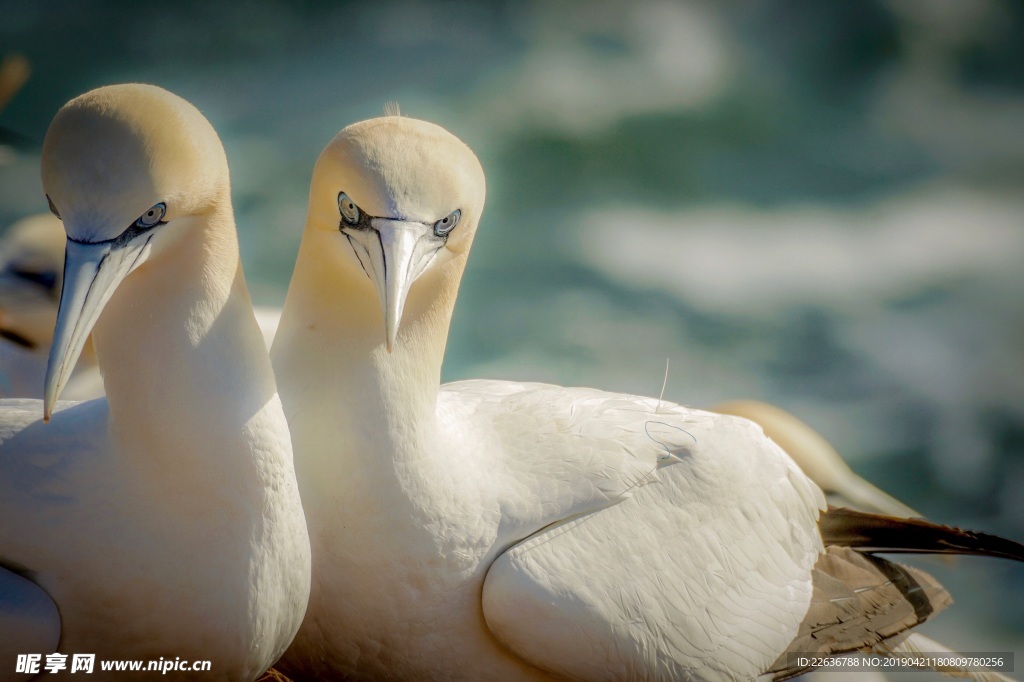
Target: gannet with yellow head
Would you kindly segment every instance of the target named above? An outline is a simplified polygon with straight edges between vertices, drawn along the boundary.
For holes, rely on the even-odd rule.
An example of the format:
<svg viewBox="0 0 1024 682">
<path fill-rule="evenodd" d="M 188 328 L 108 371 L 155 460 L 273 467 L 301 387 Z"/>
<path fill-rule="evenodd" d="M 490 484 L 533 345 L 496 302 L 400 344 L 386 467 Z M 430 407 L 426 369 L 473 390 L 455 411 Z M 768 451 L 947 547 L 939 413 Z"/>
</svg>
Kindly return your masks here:
<svg viewBox="0 0 1024 682">
<path fill-rule="evenodd" d="M 313 553 L 312 595 L 303 625 L 280 665 L 296 679 L 690 679 L 751 679 L 763 673 L 786 675 L 802 670 L 786 653 L 845 651 L 870 646 L 913 626 L 947 603 L 947 595 L 928 575 L 848 549 L 877 539 L 889 519 L 845 515 L 830 523 L 821 491 L 751 422 L 645 398 L 586 389 L 497 381 L 468 381 L 440 386 L 440 372 L 453 305 L 484 203 L 484 173 L 471 149 L 439 126 L 396 115 L 345 127 L 323 151 L 314 169 L 305 230 L 272 355 L 291 431 Z M 934 533 L 963 551 L 992 551 L 1024 559 L 1024 546 L 997 541 L 931 527 L 918 549 L 938 548 Z M 897 521 L 889 545 L 912 534 Z"/>
<path fill-rule="evenodd" d="M 294 475 L 289 435 L 268 358 L 253 313 L 240 262 L 225 153 L 211 125 L 191 103 L 155 86 L 132 84 L 99 88 L 70 101 L 57 113 L 47 133 L 42 154 L 42 187 L 67 233 L 65 276 L 42 400 L 0 401 L 0 678 L 9 679 L 17 654 L 95 654 L 97 670 L 104 659 L 173 660 L 175 678 L 241 680 L 256 678 L 284 652 L 301 621 L 309 589 L 309 544 Z M 80 403 L 56 402 L 91 331 L 108 397 Z M 211 661 L 209 670 L 190 670 L 194 661 Z"/>
</svg>

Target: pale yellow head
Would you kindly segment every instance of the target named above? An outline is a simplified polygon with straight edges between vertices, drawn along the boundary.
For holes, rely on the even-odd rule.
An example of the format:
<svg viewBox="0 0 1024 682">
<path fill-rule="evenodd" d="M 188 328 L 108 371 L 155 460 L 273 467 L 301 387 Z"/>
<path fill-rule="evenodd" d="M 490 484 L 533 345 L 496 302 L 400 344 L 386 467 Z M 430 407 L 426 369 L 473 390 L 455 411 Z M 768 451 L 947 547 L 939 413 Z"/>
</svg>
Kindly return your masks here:
<svg viewBox="0 0 1024 682">
<path fill-rule="evenodd" d="M 485 175 L 475 155 L 464 143 L 437 125 L 401 116 L 387 116 L 350 125 L 341 131 L 323 151 L 316 164 L 311 185 L 308 229 L 338 234 L 337 245 L 345 255 L 336 261 L 353 277 L 369 277 L 378 291 L 383 312 L 386 343 L 389 349 L 394 345 L 408 292 L 422 275 L 468 253 L 482 212 L 485 198 Z"/>
<path fill-rule="evenodd" d="M 159 87 L 143 84 L 122 84 L 99 88 L 72 99 L 58 111 L 50 126 L 44 142 L 41 166 L 43 187 L 53 209 L 63 221 L 69 238 L 85 242 L 96 242 L 117 237 L 161 202 L 166 207 L 161 223 L 207 213 L 228 196 L 230 187 L 227 161 L 219 137 L 204 116 L 189 102 Z"/>
</svg>

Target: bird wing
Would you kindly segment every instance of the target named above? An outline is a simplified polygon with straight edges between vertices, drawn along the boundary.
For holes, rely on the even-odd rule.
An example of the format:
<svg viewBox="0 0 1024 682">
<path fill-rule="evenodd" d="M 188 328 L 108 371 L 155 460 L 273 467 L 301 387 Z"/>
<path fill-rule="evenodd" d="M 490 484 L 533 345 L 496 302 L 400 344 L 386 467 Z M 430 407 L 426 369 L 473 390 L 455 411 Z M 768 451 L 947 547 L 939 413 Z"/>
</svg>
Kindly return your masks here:
<svg viewBox="0 0 1024 682">
<path fill-rule="evenodd" d="M 82 495 L 101 496 L 119 483 L 110 474 L 106 448 L 107 405 L 104 399 L 82 403 L 60 402 L 49 425 L 42 422 L 42 402 L 37 400 L 8 399 L 0 401 L 0 566 L 34 580 L 54 563 L 74 561 L 83 545 L 93 552 L 108 551 L 92 538 L 81 536 L 67 524 L 55 524 L 53 519 L 65 517 Z M 91 521 L 83 514 L 74 517 L 85 528 Z M 18 611 L 3 614 L 5 627 Z M 0 641 L 6 637 L 8 629 L 0 628 Z M 26 588 L 18 586 L 18 595 Z"/>
<path fill-rule="evenodd" d="M 811 670 L 807 658 L 870 648 L 919 624 L 953 602 L 947 591 L 924 571 L 892 562 L 844 547 L 830 546 L 815 565 L 812 577 L 814 591 L 810 607 L 802 622 L 797 636 L 767 671 L 777 681 Z"/>
<path fill-rule="evenodd" d="M 543 384 L 476 380 L 444 385 L 439 402 L 438 418 L 463 440 L 452 451 L 471 454 L 486 453 L 486 457 L 461 463 L 495 488 L 510 545 L 550 523 L 609 506 L 633 494 L 637 488 L 657 479 L 660 468 L 675 460 L 668 445 L 677 441 L 693 442 L 692 425 L 711 416 L 694 411 L 684 411 L 668 424 L 655 411 L 658 401 L 584 388 L 567 388 Z"/>
<path fill-rule="evenodd" d="M 571 679 L 748 679 L 767 673 L 781 679 L 804 671 L 790 656 L 796 653 L 842 653 L 875 646 L 914 626 L 951 603 L 949 596 L 928 574 L 863 553 L 873 551 L 967 553 L 1024 559 L 1024 547 L 1000 538 L 924 522 L 824 507 L 821 492 L 758 426 L 744 419 L 699 412 L 649 399 L 553 386 L 488 382 L 459 384 L 460 400 L 445 404 L 464 410 L 456 418 L 491 430 L 484 442 L 487 466 L 508 482 L 502 518 L 519 519 L 531 512 L 536 532 L 501 551 L 488 568 L 482 595 L 483 616 L 492 633 L 510 650 L 537 667 Z"/>
<path fill-rule="evenodd" d="M 825 500 L 817 489 L 758 427 L 747 420 L 696 411 L 650 399 L 579 389 L 488 382 L 486 386 L 461 386 L 463 408 L 476 414 L 493 413 L 488 422 L 504 439 L 500 452 L 508 461 L 504 475 L 537 495 L 536 499 L 515 498 L 521 506 L 544 512 L 548 526 L 500 554 L 489 568 L 482 595 L 484 617 L 493 634 L 512 651 L 539 668 L 574 679 L 633 678 L 752 677 L 767 669 L 796 637 L 812 596 L 811 570 L 823 550 L 816 520 Z M 470 395 L 478 388 L 480 404 L 474 405 Z"/>
<path fill-rule="evenodd" d="M 84 457 L 87 465 L 92 448 L 88 445 L 90 429 L 85 428 L 76 436 L 71 435 L 72 429 L 86 425 L 96 417 L 96 406 L 67 411 L 75 403 L 62 403 L 51 425 L 41 423 L 42 409 L 40 400 L 0 400 L 0 665 L 1 677 L 14 672 L 17 654 L 44 654 L 55 652 L 61 633 L 61 619 L 54 601 L 44 588 L 33 581 L 33 575 L 45 561 L 47 526 L 46 504 L 60 505 L 64 499 L 61 474 L 76 457 Z"/>
<path fill-rule="evenodd" d="M 84 495 L 111 489 L 119 483 L 110 479 L 110 444 L 107 432 L 108 410 L 106 398 L 83 402 L 63 401 L 58 403 L 49 423 L 43 423 L 42 401 L 30 399 L 0 399 L 0 565 L 10 558 L 8 551 L 15 536 L 27 540 L 38 530 L 30 527 L 33 519 L 45 526 L 47 509 L 66 510 L 65 506 Z M 52 528 L 44 534 L 52 534 Z"/>
<path fill-rule="evenodd" d="M 30 580 L 11 570 L 0 567 L 0 636 L 0 668 L 4 680 L 16 670 L 17 656 L 21 654 L 48 654 L 57 650 L 61 629 L 61 621 L 56 605 L 45 590 Z"/>
</svg>

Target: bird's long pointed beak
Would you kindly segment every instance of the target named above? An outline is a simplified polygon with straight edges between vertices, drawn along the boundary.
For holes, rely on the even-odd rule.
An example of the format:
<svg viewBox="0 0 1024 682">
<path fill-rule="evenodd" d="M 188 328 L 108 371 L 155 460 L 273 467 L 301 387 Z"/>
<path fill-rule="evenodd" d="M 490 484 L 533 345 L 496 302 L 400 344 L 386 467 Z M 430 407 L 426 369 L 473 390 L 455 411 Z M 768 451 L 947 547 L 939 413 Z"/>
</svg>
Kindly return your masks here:
<svg viewBox="0 0 1024 682">
<path fill-rule="evenodd" d="M 433 226 L 420 223 L 377 218 L 371 222 L 372 229 L 355 232 L 346 232 L 366 272 L 373 282 L 380 298 L 385 324 L 386 346 L 389 353 L 393 350 L 405 305 L 411 286 L 430 263 L 444 242 L 433 235 Z"/>
<path fill-rule="evenodd" d="M 64 281 L 44 383 L 44 421 L 49 421 L 56 401 L 70 376 L 98 317 L 120 283 L 144 257 L 148 238 L 125 244 L 117 244 L 113 242 L 85 243 L 68 239 L 66 247 Z"/>
</svg>

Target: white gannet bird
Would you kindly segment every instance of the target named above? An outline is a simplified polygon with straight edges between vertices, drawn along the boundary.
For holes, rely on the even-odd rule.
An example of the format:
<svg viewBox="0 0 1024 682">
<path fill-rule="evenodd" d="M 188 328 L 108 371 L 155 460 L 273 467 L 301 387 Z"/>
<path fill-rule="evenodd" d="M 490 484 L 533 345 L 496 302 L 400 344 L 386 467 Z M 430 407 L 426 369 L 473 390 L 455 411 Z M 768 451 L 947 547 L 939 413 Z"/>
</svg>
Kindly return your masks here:
<svg viewBox="0 0 1024 682">
<path fill-rule="evenodd" d="M 782 451 L 750 421 L 592 389 L 493 381 L 438 384 L 452 309 L 485 198 L 484 171 L 469 148 L 437 125 L 391 115 L 342 129 L 322 153 L 313 173 L 307 222 L 272 355 L 295 446 L 296 465 L 314 556 L 310 603 L 301 630 L 278 667 L 297 679 L 663 679 L 749 679 L 765 673 L 784 677 L 804 670 L 786 652 L 845 651 L 869 647 L 917 624 L 948 603 L 948 595 L 925 574 L 849 548 L 985 552 L 1024 559 L 1024 546 L 933 525 L 841 511 L 824 515 L 825 497 Z"/>
<path fill-rule="evenodd" d="M 57 113 L 47 133 L 42 154 L 42 185 L 68 236 L 64 284 L 42 400 L 0 400 L 0 679 L 14 672 L 16 654 L 96 654 L 96 671 L 106 659 L 211 661 L 211 671 L 172 670 L 173 678 L 252 680 L 281 656 L 300 624 L 308 596 L 310 571 L 308 538 L 294 474 L 289 433 L 242 272 L 224 149 L 209 122 L 188 102 L 155 86 L 133 84 L 102 87 L 70 101 Z M 55 403 L 91 329 L 108 397 L 81 403 Z"/>
<path fill-rule="evenodd" d="M 776 406 L 756 400 L 735 400 L 715 405 L 709 411 L 743 417 L 754 422 L 793 459 L 803 472 L 823 490 L 830 504 L 899 517 L 918 518 L 924 516 L 873 485 L 855 473 L 824 437 L 794 415 Z"/>
<path fill-rule="evenodd" d="M 41 397 L 43 384 L 61 290 L 66 237 L 62 222 L 49 213 L 26 217 L 11 225 L 0 241 L 0 398 L 21 397 Z M 77 364 L 62 393 L 64 399 L 77 400 L 89 399 L 103 395 L 103 386 L 90 339 L 83 348 Z"/>
</svg>

